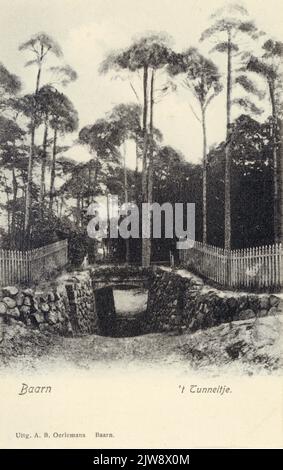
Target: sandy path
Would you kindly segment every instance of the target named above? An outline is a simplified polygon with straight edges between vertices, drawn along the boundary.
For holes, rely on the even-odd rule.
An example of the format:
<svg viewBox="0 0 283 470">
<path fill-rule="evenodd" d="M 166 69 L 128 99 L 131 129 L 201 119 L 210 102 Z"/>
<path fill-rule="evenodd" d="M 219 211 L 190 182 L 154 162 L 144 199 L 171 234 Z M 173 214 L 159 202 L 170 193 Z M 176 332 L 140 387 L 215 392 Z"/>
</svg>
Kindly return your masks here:
<svg viewBox="0 0 283 470">
<path fill-rule="evenodd" d="M 234 374 L 238 375 L 243 373 L 248 375 L 272 373 L 278 374 L 282 368 L 282 316 L 275 316 L 225 324 L 192 334 L 175 335 L 171 334 L 151 334 L 142 336 L 126 338 L 112 338 L 93 335 L 76 338 L 53 338 L 40 354 L 32 354 L 28 351 L 10 359 L 9 366 L 19 369 L 30 369 L 34 371 L 45 371 L 51 368 L 62 369 L 79 369 L 93 371 L 98 368 L 107 369 L 144 367 L 149 368 L 173 368 L 179 372 L 210 375 Z"/>
</svg>

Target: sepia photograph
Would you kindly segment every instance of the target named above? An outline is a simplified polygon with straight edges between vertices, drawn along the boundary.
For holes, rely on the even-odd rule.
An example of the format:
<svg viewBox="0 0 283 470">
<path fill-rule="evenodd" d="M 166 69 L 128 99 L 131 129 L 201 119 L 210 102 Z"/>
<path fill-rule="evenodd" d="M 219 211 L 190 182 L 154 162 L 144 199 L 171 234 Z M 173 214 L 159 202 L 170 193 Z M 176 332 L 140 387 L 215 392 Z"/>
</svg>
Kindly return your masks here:
<svg viewBox="0 0 283 470">
<path fill-rule="evenodd" d="M 282 404 L 283 240 L 283 150 L 282 146 L 283 84 L 282 74 L 283 44 L 282 32 L 283 12 L 281 1 L 163 0 L 1 0 L 0 83 L 0 397 L 3 407 L 0 424 L 0 448 L 9 448 L 153 448 L 274 448 L 283 446 Z M 108 464 L 106 455 L 98 455 L 96 464 Z"/>
</svg>

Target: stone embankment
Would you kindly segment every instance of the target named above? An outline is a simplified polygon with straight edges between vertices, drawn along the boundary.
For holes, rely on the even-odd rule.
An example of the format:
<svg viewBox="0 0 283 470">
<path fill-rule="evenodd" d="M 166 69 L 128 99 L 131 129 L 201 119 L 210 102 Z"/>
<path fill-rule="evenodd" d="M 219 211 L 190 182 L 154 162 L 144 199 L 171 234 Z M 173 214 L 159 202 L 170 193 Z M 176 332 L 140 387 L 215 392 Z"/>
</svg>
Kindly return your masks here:
<svg viewBox="0 0 283 470">
<path fill-rule="evenodd" d="M 50 287 L 41 291 L 10 286 L 3 288 L 0 292 L 0 340 L 11 325 L 18 324 L 44 333 L 68 336 L 78 336 L 88 334 L 99 334 L 107 336 L 133 336 L 146 333 L 165 332 L 188 333 L 217 326 L 224 323 L 274 315 L 282 313 L 282 295 L 225 292 L 205 286 L 201 279 L 185 271 L 173 271 L 163 268 L 143 269 L 135 267 L 95 267 L 88 270 L 63 276 Z M 124 315 L 120 317 L 116 314 L 113 293 L 113 286 L 133 282 L 148 286 L 148 299 L 146 312 L 139 312 L 138 316 Z"/>
<path fill-rule="evenodd" d="M 177 271 L 172 271 L 164 269 L 157 269 L 152 276 L 150 284 L 145 328 L 147 332 L 164 332 L 168 331 L 185 332 L 193 332 L 197 330 L 214 327 L 221 324 L 239 320 L 243 320 L 274 315 L 282 313 L 283 307 L 282 295 L 264 294 L 256 294 L 222 291 L 207 287 L 201 279 L 183 270 Z"/>
<path fill-rule="evenodd" d="M 88 274 L 80 274 L 77 276 L 71 276 L 66 278 L 63 283 L 42 291 L 30 289 L 21 289 L 15 286 L 4 287 L 0 293 L 0 340 L 9 326 L 17 324 L 39 330 L 44 333 L 60 334 L 66 336 L 95 333 L 97 325 L 92 284 Z"/>
</svg>

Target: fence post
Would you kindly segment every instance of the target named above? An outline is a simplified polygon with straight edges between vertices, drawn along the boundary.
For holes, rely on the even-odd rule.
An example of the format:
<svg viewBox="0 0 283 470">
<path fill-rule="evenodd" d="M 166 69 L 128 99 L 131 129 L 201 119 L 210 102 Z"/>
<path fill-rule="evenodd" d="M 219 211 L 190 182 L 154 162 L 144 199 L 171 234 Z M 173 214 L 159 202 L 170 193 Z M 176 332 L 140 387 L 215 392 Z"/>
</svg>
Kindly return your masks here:
<svg viewBox="0 0 283 470">
<path fill-rule="evenodd" d="M 279 262 L 280 266 L 279 270 L 280 274 L 280 279 L 279 284 L 281 288 L 282 291 L 283 287 L 283 247 L 281 242 L 279 245 Z"/>
<path fill-rule="evenodd" d="M 35 280 L 38 269 L 43 268 L 43 272 L 50 274 L 53 268 L 62 268 L 67 264 L 68 258 L 68 240 L 62 240 L 34 250 L 21 251 L 5 250 L 0 250 L 0 285 L 2 286 L 15 283 L 28 283 Z M 44 269 L 45 263 L 47 267 Z"/>
</svg>

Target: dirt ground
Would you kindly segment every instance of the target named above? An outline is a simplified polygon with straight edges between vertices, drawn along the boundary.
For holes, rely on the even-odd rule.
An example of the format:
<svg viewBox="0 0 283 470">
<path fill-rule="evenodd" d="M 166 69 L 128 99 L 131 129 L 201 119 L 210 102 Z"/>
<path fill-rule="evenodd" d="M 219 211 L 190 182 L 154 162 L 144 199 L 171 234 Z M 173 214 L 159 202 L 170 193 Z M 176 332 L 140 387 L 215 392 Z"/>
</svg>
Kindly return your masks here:
<svg viewBox="0 0 283 470">
<path fill-rule="evenodd" d="M 72 338 L 46 336 L 37 331 L 32 331 L 18 325 L 9 328 L 9 332 L 0 343 L 0 369 L 12 368 L 15 370 L 46 371 L 50 369 L 72 370 L 79 369 L 92 371 L 98 368 L 105 369 L 145 367 L 150 368 L 174 368 L 176 371 L 214 376 L 229 374 L 234 375 L 282 374 L 282 315 L 223 324 L 219 326 L 191 334 L 178 335 L 161 333 L 127 338 L 113 338 L 94 335 Z"/>
</svg>

